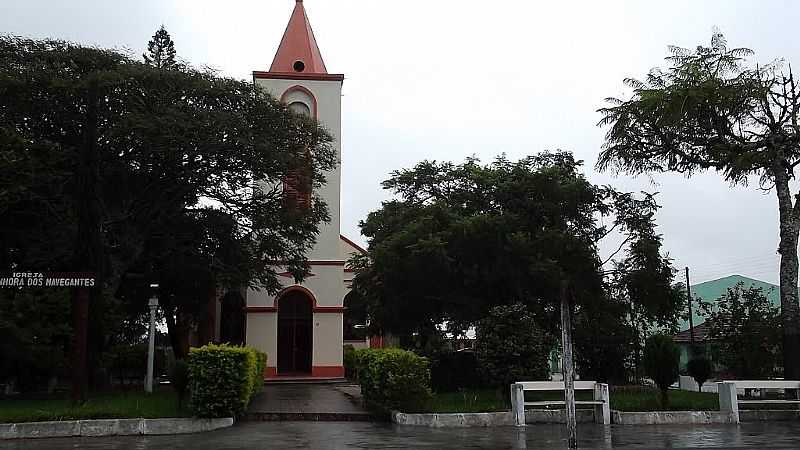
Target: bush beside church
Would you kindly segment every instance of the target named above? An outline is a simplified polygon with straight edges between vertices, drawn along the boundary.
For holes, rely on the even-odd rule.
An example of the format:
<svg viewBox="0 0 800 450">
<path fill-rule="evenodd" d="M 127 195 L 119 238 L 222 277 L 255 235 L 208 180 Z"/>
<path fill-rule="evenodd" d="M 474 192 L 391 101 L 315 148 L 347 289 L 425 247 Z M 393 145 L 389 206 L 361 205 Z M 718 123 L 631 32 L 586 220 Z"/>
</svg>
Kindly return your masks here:
<svg viewBox="0 0 800 450">
<path fill-rule="evenodd" d="M 365 349 L 355 350 L 346 363 L 355 367 L 350 366 L 350 371 L 355 374 L 361 387 L 362 396 L 367 404 L 373 407 L 387 411 L 395 409 L 406 411 L 412 411 L 421 408 L 431 396 L 431 378 L 430 365 L 427 358 L 421 357 L 412 352 L 395 348 L 384 349 Z"/>
<path fill-rule="evenodd" d="M 244 412 L 253 396 L 261 390 L 267 355 L 252 348 L 210 344 L 200 348 L 192 348 L 188 357 L 189 381 L 191 396 L 189 407 L 194 415 L 206 418 L 239 416 Z"/>
</svg>

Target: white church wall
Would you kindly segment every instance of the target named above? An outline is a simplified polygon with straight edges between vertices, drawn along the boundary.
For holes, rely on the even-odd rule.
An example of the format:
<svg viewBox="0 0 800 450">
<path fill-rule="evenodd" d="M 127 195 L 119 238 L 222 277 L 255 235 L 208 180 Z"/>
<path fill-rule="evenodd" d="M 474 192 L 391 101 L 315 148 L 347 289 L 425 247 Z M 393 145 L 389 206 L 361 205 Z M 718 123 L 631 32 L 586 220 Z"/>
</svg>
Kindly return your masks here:
<svg viewBox="0 0 800 450">
<path fill-rule="evenodd" d="M 314 320 L 313 351 L 313 366 L 338 367 L 343 365 L 342 356 L 342 326 L 343 328 L 342 314 L 336 313 L 314 313 Z"/>
<path fill-rule="evenodd" d="M 341 175 L 339 165 L 341 161 L 341 97 L 342 83 L 337 81 L 309 80 L 290 80 L 257 78 L 255 82 L 276 98 L 280 100 L 286 91 L 295 86 L 301 86 L 309 90 L 316 100 L 317 118 L 323 127 L 332 135 L 337 155 L 337 168 L 325 174 L 327 182 L 314 193 L 324 199 L 328 206 L 331 220 L 328 224 L 321 224 L 317 244 L 307 257 L 311 260 L 334 260 L 340 258 L 339 243 L 340 217 L 340 197 Z M 287 99 L 299 99 L 303 95 L 292 93 Z"/>
<path fill-rule="evenodd" d="M 247 315 L 246 340 L 247 344 L 267 354 L 267 367 L 275 367 L 277 364 L 277 313 L 265 313 L 251 314 Z"/>
</svg>

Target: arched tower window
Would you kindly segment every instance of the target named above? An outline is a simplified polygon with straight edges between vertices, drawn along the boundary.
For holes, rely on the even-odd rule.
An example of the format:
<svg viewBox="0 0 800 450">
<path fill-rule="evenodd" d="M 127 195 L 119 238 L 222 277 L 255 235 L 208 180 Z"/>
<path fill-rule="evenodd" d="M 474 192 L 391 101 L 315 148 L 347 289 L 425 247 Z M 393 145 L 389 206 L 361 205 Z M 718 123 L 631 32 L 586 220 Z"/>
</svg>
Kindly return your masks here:
<svg viewBox="0 0 800 450">
<path fill-rule="evenodd" d="M 295 101 L 289 104 L 289 108 L 293 113 L 309 117 L 311 116 L 311 109 L 307 104 L 300 101 Z"/>
<path fill-rule="evenodd" d="M 288 208 L 309 208 L 311 204 L 312 193 L 311 176 L 311 164 L 310 155 L 307 153 L 300 156 L 303 160 L 298 162 L 298 168 L 287 174 L 283 181 L 284 199 Z M 282 96 L 281 99 L 293 113 L 316 118 L 317 112 L 317 102 L 312 92 L 303 86 L 296 85 L 287 89 Z"/>
</svg>

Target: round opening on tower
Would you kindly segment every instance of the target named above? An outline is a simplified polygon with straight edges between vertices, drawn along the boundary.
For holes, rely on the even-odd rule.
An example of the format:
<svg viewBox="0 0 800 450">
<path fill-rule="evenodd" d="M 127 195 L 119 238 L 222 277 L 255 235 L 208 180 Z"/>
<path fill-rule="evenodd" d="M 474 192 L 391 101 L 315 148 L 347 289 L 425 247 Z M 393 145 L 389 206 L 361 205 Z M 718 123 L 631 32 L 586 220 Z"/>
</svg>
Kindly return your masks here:
<svg viewBox="0 0 800 450">
<path fill-rule="evenodd" d="M 303 72 L 305 69 L 305 64 L 303 61 L 299 60 L 296 60 L 293 65 L 293 69 L 297 72 Z"/>
</svg>

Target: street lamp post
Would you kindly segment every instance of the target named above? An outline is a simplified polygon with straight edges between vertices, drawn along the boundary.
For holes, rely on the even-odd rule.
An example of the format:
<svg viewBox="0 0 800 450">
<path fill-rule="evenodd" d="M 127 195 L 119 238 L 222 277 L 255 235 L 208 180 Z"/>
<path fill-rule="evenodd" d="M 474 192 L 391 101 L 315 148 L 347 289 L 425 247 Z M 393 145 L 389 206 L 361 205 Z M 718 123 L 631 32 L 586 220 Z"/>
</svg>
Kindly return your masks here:
<svg viewBox="0 0 800 450">
<path fill-rule="evenodd" d="M 158 284 L 152 284 L 150 287 L 154 289 L 153 297 L 150 298 L 149 303 L 150 315 L 149 338 L 147 372 L 145 382 L 145 391 L 152 394 L 153 388 L 154 356 L 155 346 L 155 322 L 156 312 L 158 305 L 158 299 L 154 291 L 158 288 Z"/>
</svg>

